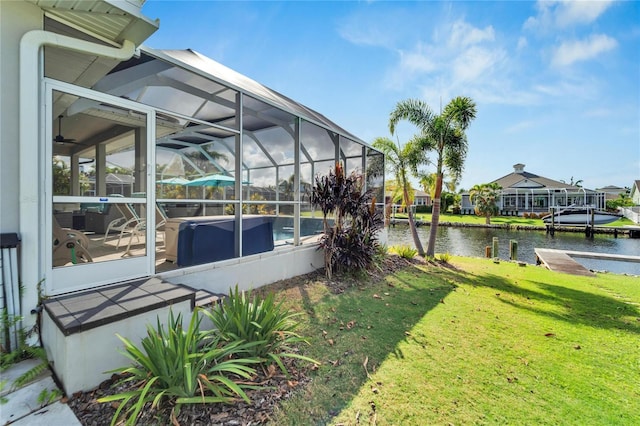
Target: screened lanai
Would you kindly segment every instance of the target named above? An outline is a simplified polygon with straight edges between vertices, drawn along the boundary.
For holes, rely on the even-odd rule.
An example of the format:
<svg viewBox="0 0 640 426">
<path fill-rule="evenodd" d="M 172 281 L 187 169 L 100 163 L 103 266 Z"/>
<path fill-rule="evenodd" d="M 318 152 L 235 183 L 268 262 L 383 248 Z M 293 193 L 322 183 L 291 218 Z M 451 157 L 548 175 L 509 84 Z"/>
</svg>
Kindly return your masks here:
<svg viewBox="0 0 640 426">
<path fill-rule="evenodd" d="M 50 115 L 54 227 L 62 222 L 88 240 L 87 257 L 58 252 L 54 241 L 54 268 L 72 268 L 82 264 L 146 258 L 154 265 L 155 272 L 229 259 L 316 241 L 322 229 L 321 212 L 314 211 L 308 200 L 315 175 L 326 174 L 339 160 L 349 172 L 365 175 L 365 186 L 374 190 L 378 201 L 383 202 L 383 156 L 364 142 L 318 113 L 192 50 L 164 51 L 143 48 L 139 56 L 94 73 L 95 82 L 88 81 L 83 89 L 50 62 L 44 73 L 50 78 Z M 130 176 L 132 184 L 127 194 L 113 191 L 104 178 L 110 174 Z M 77 62 L 91 62 L 89 58 L 78 55 Z"/>
</svg>

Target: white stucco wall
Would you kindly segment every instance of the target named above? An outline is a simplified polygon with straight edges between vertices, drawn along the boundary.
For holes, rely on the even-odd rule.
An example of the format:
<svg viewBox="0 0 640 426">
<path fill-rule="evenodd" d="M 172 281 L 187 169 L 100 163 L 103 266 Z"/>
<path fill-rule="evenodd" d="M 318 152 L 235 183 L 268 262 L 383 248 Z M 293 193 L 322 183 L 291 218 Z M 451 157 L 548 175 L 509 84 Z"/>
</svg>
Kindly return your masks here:
<svg viewBox="0 0 640 426">
<path fill-rule="evenodd" d="M 19 194 L 18 190 L 19 174 L 19 51 L 20 40 L 23 34 L 34 29 L 42 29 L 43 16 L 41 9 L 32 4 L 20 1 L 0 1 L 0 91 L 0 165 L 0 233 L 19 232 Z"/>
<path fill-rule="evenodd" d="M 239 290 L 248 290 L 281 280 L 308 273 L 324 266 L 323 252 L 317 249 L 317 244 L 310 244 L 306 246 L 277 248 L 276 250 L 242 258 L 232 259 L 215 263 L 185 268 L 159 274 L 162 279 L 171 283 L 187 285 L 195 289 L 203 289 L 215 293 L 228 294 L 230 288 L 234 288 L 237 283 Z"/>
<path fill-rule="evenodd" d="M 26 32 L 43 27 L 43 14 L 41 9 L 30 3 L 19 1 L 0 1 L 0 159 L 0 233 L 20 232 L 19 170 L 19 107 L 20 103 L 19 92 L 19 84 L 20 78 L 19 67 L 20 63 L 19 52 L 20 40 Z M 37 291 L 37 278 L 31 282 L 22 281 L 25 288 L 22 302 L 23 310 L 23 327 L 29 329 L 36 323 L 36 316 L 30 314 L 31 309 L 36 307 L 38 298 Z M 37 260 L 32 265 L 29 259 L 23 259 L 22 271 L 31 266 L 37 270 Z M 37 125 L 37 117 L 34 117 L 34 125 Z"/>
</svg>

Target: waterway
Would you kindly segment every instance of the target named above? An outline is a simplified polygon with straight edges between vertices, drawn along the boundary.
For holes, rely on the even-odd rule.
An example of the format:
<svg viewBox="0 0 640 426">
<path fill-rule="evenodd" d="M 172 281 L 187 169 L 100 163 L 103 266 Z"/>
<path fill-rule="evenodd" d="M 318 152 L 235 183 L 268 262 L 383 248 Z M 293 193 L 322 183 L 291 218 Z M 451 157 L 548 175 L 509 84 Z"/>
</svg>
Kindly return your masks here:
<svg viewBox="0 0 640 426">
<path fill-rule="evenodd" d="M 448 253 L 455 255 L 477 257 L 485 257 L 485 246 L 490 246 L 494 237 L 498 237 L 499 245 L 499 258 L 509 259 L 509 240 L 515 240 L 518 244 L 518 259 L 527 263 L 536 264 L 534 248 L 543 248 L 627 255 L 640 256 L 640 239 L 633 239 L 626 237 L 615 238 L 611 235 L 596 235 L 592 238 L 587 238 L 581 233 L 566 233 L 556 232 L 554 236 L 547 235 L 544 231 L 518 231 L 493 228 L 449 227 L 439 226 L 435 249 L 436 253 Z M 593 270 L 640 275 L 640 264 L 631 262 L 608 261 L 580 258 L 574 259 L 588 268 Z M 389 228 L 387 245 L 414 245 L 408 226 L 401 225 Z M 429 230 L 428 226 L 417 228 L 422 243 L 425 250 L 427 249 Z"/>
</svg>

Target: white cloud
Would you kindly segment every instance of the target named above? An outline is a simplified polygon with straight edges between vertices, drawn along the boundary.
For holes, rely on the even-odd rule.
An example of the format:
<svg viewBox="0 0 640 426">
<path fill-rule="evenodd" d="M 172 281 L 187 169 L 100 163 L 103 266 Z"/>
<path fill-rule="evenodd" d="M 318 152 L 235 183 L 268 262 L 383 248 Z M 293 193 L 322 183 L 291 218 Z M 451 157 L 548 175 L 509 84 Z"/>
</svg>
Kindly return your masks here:
<svg viewBox="0 0 640 426">
<path fill-rule="evenodd" d="M 336 30 L 340 36 L 349 42 L 358 45 L 391 48 L 408 32 L 413 30 L 411 25 L 402 25 L 406 22 L 411 20 L 411 16 L 406 14 L 403 8 L 399 8 L 391 10 L 387 8 L 367 7 L 340 19 L 336 25 Z"/>
<path fill-rule="evenodd" d="M 477 28 L 459 19 L 458 21 L 454 22 L 450 30 L 450 36 L 448 42 L 448 46 L 455 48 L 463 48 L 469 46 L 478 44 L 487 41 L 495 41 L 495 33 L 492 26 L 485 27 L 484 29 Z"/>
<path fill-rule="evenodd" d="M 473 46 L 460 53 L 452 62 L 453 74 L 454 81 L 466 82 L 470 82 L 480 78 L 492 72 L 493 68 L 504 59 L 505 53 L 500 49 L 490 49 L 477 46 Z"/>
<path fill-rule="evenodd" d="M 436 70 L 436 64 L 432 57 L 428 47 L 419 43 L 413 51 L 405 52 L 400 50 L 400 67 L 404 70 L 411 73 L 420 72 L 430 72 Z"/>
<path fill-rule="evenodd" d="M 613 2 L 609 1 L 600 0 L 598 1 L 568 1 L 559 3 L 559 5 L 556 10 L 556 22 L 559 27 L 567 27 L 576 24 L 589 24 L 593 22 L 609 8 Z"/>
<path fill-rule="evenodd" d="M 589 60 L 595 58 L 600 54 L 616 48 L 617 44 L 616 40 L 604 34 L 591 35 L 588 39 L 564 42 L 556 49 L 551 62 L 553 66 L 559 67 L 568 66 L 576 62 Z"/>
<path fill-rule="evenodd" d="M 547 102 L 553 99 L 563 99 L 567 97 L 577 99 L 594 99 L 600 88 L 599 84 L 593 80 L 587 80 L 577 77 L 572 79 L 565 78 L 551 83 L 534 85 L 532 89 L 542 98 Z"/>
<path fill-rule="evenodd" d="M 388 70 L 384 83 L 387 89 L 408 97 L 420 97 L 431 105 L 439 105 L 441 99 L 445 103 L 454 96 L 461 95 L 470 96 L 479 104 L 525 106 L 546 104 L 551 101 L 556 103 L 569 96 L 578 99 L 593 99 L 599 85 L 588 76 L 563 69 L 560 77 L 556 73 L 534 72 L 536 59 L 527 55 L 538 46 L 537 41 L 531 41 L 524 35 L 514 36 L 497 32 L 492 25 L 476 26 L 469 21 L 456 17 L 451 20 L 440 20 L 438 25 L 432 28 L 430 35 L 414 42 L 407 48 L 398 46 L 393 49 L 398 59 L 395 65 Z M 556 67 L 565 67 L 573 63 L 592 59 L 616 46 L 617 41 L 605 35 L 595 35 L 586 39 L 562 44 L 554 50 L 547 50 L 548 56 Z M 542 11 L 538 16 L 543 16 L 546 10 L 554 10 L 559 6 L 552 2 L 549 6 L 540 6 Z"/>
<path fill-rule="evenodd" d="M 359 45 L 378 46 L 387 47 L 393 44 L 393 38 L 389 33 L 389 32 L 379 28 L 374 27 L 348 26 L 339 27 L 338 31 L 341 37 L 354 44 Z"/>
<path fill-rule="evenodd" d="M 524 23 L 523 28 L 529 30 L 539 30 L 546 31 L 559 28 L 567 28 L 579 25 L 586 25 L 594 22 L 613 4 L 613 0 L 585 1 L 575 1 L 539 0 L 536 5 L 537 15 L 529 17 Z"/>
<path fill-rule="evenodd" d="M 444 101 L 448 101 L 450 97 L 463 93 L 469 95 L 473 93 L 493 99 L 502 98 L 501 94 L 496 96 L 494 91 L 502 92 L 500 85 L 505 82 L 500 76 L 508 65 L 508 55 L 500 42 L 496 40 L 496 35 L 492 25 L 482 28 L 474 26 L 462 20 L 457 20 L 452 23 L 444 24 L 434 29 L 431 40 L 416 42 L 412 48 L 398 51 L 399 61 L 394 69 L 389 73 L 386 83 L 388 87 L 398 90 L 411 86 L 420 86 L 420 92 L 425 100 L 438 103 L 441 96 Z"/>
</svg>

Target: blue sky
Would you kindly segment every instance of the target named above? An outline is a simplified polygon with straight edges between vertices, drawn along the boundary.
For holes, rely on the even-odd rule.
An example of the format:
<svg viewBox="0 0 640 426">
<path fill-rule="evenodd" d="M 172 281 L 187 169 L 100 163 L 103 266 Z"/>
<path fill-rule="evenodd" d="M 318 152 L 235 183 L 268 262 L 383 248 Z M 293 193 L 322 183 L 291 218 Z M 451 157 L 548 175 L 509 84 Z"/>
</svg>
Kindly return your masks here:
<svg viewBox="0 0 640 426">
<path fill-rule="evenodd" d="M 454 96 L 469 96 L 477 102 L 478 114 L 467 133 L 470 148 L 461 184 L 466 189 L 477 183 L 485 183 L 511 173 L 513 164 L 526 163 L 526 170 L 555 180 L 583 180 L 584 186 L 591 189 L 608 185 L 629 186 L 640 177 L 640 1 L 582 1 L 574 2 L 482 1 L 422 2 L 376 1 L 323 2 L 183 1 L 147 0 L 141 12 L 148 18 L 160 18 L 160 29 L 144 44 L 157 49 L 193 49 L 277 91 L 315 109 L 369 143 L 377 136 L 389 136 L 388 117 L 398 101 L 416 97 L 427 102 L 436 112 Z M 406 142 L 417 132 L 407 123 L 396 130 L 400 142 Z"/>
</svg>

